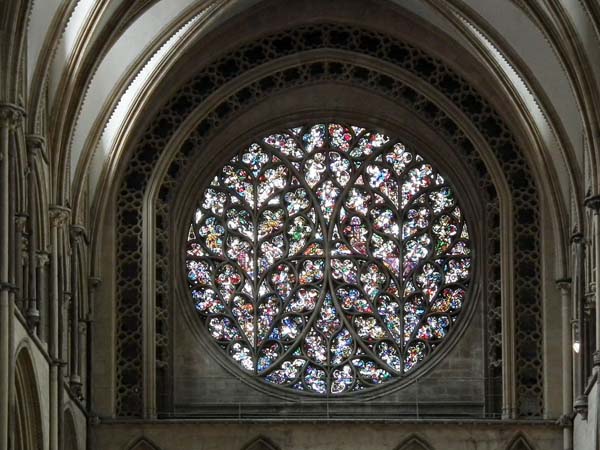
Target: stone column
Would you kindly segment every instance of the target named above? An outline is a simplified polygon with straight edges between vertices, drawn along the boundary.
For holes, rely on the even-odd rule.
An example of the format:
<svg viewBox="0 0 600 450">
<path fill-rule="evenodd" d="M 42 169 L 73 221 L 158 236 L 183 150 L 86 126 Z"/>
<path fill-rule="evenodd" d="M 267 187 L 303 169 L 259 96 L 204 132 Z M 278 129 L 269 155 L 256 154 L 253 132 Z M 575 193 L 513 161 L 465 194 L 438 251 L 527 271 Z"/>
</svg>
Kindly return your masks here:
<svg viewBox="0 0 600 450">
<path fill-rule="evenodd" d="M 12 351 L 11 344 L 11 333 L 13 317 L 14 284 L 12 279 L 11 267 L 15 262 L 10 250 L 14 248 L 14 230 L 11 217 L 14 206 L 11 202 L 12 198 L 11 193 L 16 188 L 10 185 L 11 150 L 10 146 L 12 131 L 21 123 L 23 116 L 23 110 L 15 105 L 0 104 L 0 448 L 8 448 L 9 431 L 10 402 L 12 394 L 10 388 Z"/>
<path fill-rule="evenodd" d="M 575 394 L 574 409 L 584 417 L 587 417 L 587 409 L 588 405 L 587 398 L 584 394 L 586 375 L 584 369 L 584 355 L 587 350 L 585 343 L 584 328 L 584 297 L 583 292 L 584 282 L 583 278 L 584 244 L 582 233 L 576 233 L 571 237 L 571 242 L 573 249 L 573 282 L 572 291 L 573 305 L 576 309 L 576 316 L 573 322 L 574 328 L 574 337 L 578 337 L 579 343 L 579 352 L 576 357 L 576 365 L 574 377 Z M 575 331 L 579 333 L 575 336 Z"/>
<path fill-rule="evenodd" d="M 49 315 L 47 288 L 48 270 L 48 266 L 50 259 L 50 253 L 42 251 L 37 251 L 35 255 L 36 257 L 36 269 L 37 299 L 36 303 L 38 310 L 29 313 L 28 318 L 30 320 L 36 320 L 35 314 L 37 313 L 37 328 L 39 338 L 44 342 L 48 342 L 48 313 Z"/>
<path fill-rule="evenodd" d="M 70 209 L 56 205 L 50 207 L 51 245 L 50 281 L 51 289 L 51 295 L 49 313 L 49 352 L 52 360 L 50 370 L 50 428 L 49 432 L 50 442 L 49 450 L 59 450 L 59 439 L 60 419 L 62 415 L 62 408 L 59 401 L 59 388 L 62 381 L 60 374 L 63 362 L 60 358 L 61 352 L 60 327 L 61 315 L 60 306 L 61 285 L 59 265 L 59 252 L 62 251 L 60 235 L 61 230 L 67 223 L 70 217 Z"/>
<path fill-rule="evenodd" d="M 562 336 L 562 375 L 563 379 L 562 382 L 563 390 L 562 395 L 563 403 L 562 414 L 558 422 L 563 428 L 563 450 L 571 450 L 573 443 L 572 427 L 573 409 L 573 366 L 572 343 L 572 318 L 571 295 L 571 279 L 562 279 L 557 281 L 557 286 L 561 293 Z"/>
<path fill-rule="evenodd" d="M 82 279 L 83 271 L 80 262 L 79 255 L 85 240 L 85 228 L 80 225 L 72 225 L 70 229 L 71 243 L 71 278 L 72 306 L 70 311 L 71 331 L 71 359 L 70 363 L 71 371 L 69 377 L 70 386 L 73 392 L 77 397 L 81 398 L 81 366 L 80 362 L 81 356 L 80 351 L 84 348 L 81 344 L 81 339 L 82 329 L 80 309 L 82 300 L 82 290 L 80 286 Z"/>
<path fill-rule="evenodd" d="M 95 316 L 94 313 L 95 302 L 97 294 L 97 291 L 102 282 L 101 278 L 92 276 L 88 278 L 88 289 L 87 293 L 88 297 L 87 311 L 85 313 L 85 326 L 84 330 L 87 353 L 86 366 L 86 375 L 85 379 L 89 381 L 86 386 L 86 400 L 87 404 L 93 404 L 93 392 L 92 383 L 94 370 L 93 361 L 91 355 L 91 351 L 94 341 L 94 329 L 93 324 Z"/>
<path fill-rule="evenodd" d="M 28 325 L 31 331 L 40 334 L 38 328 L 40 316 L 38 296 L 39 266 L 39 260 L 37 252 L 39 251 L 38 236 L 38 214 L 42 213 L 37 209 L 36 192 L 37 181 L 36 178 L 36 166 L 39 155 L 44 153 L 45 141 L 41 136 L 27 136 L 28 158 L 28 184 L 29 220 L 29 277 L 28 281 L 29 287 L 28 304 L 26 314 Z"/>
<path fill-rule="evenodd" d="M 17 214 L 15 218 L 15 261 L 14 276 L 17 295 L 16 300 L 16 306 L 25 314 L 27 303 L 25 296 L 28 292 L 23 279 L 25 263 L 28 256 L 27 250 L 26 227 L 29 218 L 23 214 Z"/>
<path fill-rule="evenodd" d="M 591 226 L 593 235 L 595 233 L 595 239 L 594 254 L 589 256 L 594 259 L 594 267 L 595 273 L 594 277 L 595 283 L 594 290 L 595 288 L 595 348 L 593 354 L 593 360 L 594 370 L 600 370 L 600 194 L 586 198 L 585 206 L 593 211 L 592 222 Z"/>
</svg>

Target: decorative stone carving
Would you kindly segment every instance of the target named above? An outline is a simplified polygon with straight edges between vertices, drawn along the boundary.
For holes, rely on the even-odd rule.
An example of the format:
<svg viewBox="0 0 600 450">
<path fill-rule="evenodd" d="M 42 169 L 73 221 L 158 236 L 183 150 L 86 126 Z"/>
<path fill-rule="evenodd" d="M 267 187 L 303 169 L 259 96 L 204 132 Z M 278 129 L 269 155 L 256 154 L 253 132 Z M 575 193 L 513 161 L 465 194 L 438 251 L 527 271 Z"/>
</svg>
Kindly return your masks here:
<svg viewBox="0 0 600 450">
<path fill-rule="evenodd" d="M 573 422 L 573 414 L 563 414 L 557 419 L 556 424 L 564 428 L 567 427 L 571 427 Z"/>
<path fill-rule="evenodd" d="M 49 211 L 50 221 L 51 226 L 54 227 L 61 228 L 67 224 L 71 214 L 71 210 L 66 207 L 58 205 L 51 206 Z"/>
<path fill-rule="evenodd" d="M 49 263 L 49 253 L 47 252 L 39 251 L 36 253 L 37 259 L 37 265 L 39 268 L 43 268 L 45 266 Z"/>
<path fill-rule="evenodd" d="M 44 137 L 39 135 L 27 135 L 26 138 L 27 147 L 29 152 L 34 154 L 40 151 L 44 151 L 46 146 L 46 141 Z"/>
<path fill-rule="evenodd" d="M 575 401 L 573 407 L 576 413 L 581 415 L 581 416 L 583 420 L 587 420 L 588 410 L 588 400 L 587 395 L 580 395 Z"/>
<path fill-rule="evenodd" d="M 16 105 L 7 103 L 0 103 L 0 127 L 7 127 L 10 129 L 14 129 L 20 125 L 25 115 L 24 109 Z"/>
<path fill-rule="evenodd" d="M 592 361 L 594 366 L 596 367 L 600 367 L 600 350 L 596 350 L 592 355 Z"/>
<path fill-rule="evenodd" d="M 593 213 L 595 214 L 599 214 L 600 212 L 600 194 L 597 195 L 591 196 L 590 196 L 585 199 L 584 204 L 586 208 L 590 209 L 595 212 Z"/>
<path fill-rule="evenodd" d="M 571 287 L 571 279 L 569 278 L 564 278 L 556 281 L 556 285 L 559 290 L 564 291 L 569 291 Z"/>
<path fill-rule="evenodd" d="M 78 224 L 72 224 L 70 227 L 70 235 L 73 242 L 83 242 L 87 243 L 88 241 L 88 237 L 86 228 L 82 225 Z"/>
</svg>

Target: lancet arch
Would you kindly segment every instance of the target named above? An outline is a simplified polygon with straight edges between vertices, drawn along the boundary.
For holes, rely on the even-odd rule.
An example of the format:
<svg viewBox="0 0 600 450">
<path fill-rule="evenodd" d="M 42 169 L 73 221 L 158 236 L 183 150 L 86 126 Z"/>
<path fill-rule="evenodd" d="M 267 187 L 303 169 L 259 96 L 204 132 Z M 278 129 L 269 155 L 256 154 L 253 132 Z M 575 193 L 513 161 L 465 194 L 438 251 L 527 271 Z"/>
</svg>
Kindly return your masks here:
<svg viewBox="0 0 600 450">
<path fill-rule="evenodd" d="M 38 390 L 38 383 L 33 362 L 29 351 L 26 347 L 22 347 L 18 353 L 16 358 L 15 381 L 14 399 L 15 411 L 15 429 L 13 447 L 16 450 L 43 450 L 44 440 L 41 417 L 41 409 Z"/>
</svg>

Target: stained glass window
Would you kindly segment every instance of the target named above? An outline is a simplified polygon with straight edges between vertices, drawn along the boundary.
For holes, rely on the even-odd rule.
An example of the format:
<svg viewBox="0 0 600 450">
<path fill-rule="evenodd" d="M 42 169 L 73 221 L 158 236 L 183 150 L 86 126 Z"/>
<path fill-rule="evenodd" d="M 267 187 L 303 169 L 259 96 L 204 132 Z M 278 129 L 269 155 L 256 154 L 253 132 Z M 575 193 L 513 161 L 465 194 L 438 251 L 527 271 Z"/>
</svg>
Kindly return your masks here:
<svg viewBox="0 0 600 450">
<path fill-rule="evenodd" d="M 190 226 L 187 240 L 186 271 L 192 300 L 210 336 L 242 370 L 268 383 L 301 392 L 329 396 L 361 391 L 402 378 L 419 366 L 450 333 L 467 300 L 472 253 L 468 228 L 454 192 L 443 177 L 415 151 L 381 133 L 354 126 L 331 123 L 289 129 L 267 136 L 245 148 L 225 165 L 204 190 Z"/>
</svg>

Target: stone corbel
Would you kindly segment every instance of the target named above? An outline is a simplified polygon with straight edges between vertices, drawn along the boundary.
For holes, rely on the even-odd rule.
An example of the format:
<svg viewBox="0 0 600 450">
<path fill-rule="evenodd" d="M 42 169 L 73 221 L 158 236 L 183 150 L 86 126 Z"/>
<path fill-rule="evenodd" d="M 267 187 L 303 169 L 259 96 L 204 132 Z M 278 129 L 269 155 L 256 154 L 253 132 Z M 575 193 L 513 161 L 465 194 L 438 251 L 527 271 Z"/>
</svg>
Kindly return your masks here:
<svg viewBox="0 0 600 450">
<path fill-rule="evenodd" d="M 37 266 L 38 268 L 42 268 L 48 264 L 49 262 L 49 252 L 39 251 L 37 253 L 36 251 L 37 261 Z"/>
<path fill-rule="evenodd" d="M 570 414 L 563 414 L 557 419 L 556 424 L 562 427 L 563 428 L 568 428 L 572 427 L 573 423 L 573 420 L 575 416 L 575 412 L 574 412 Z"/>
</svg>

